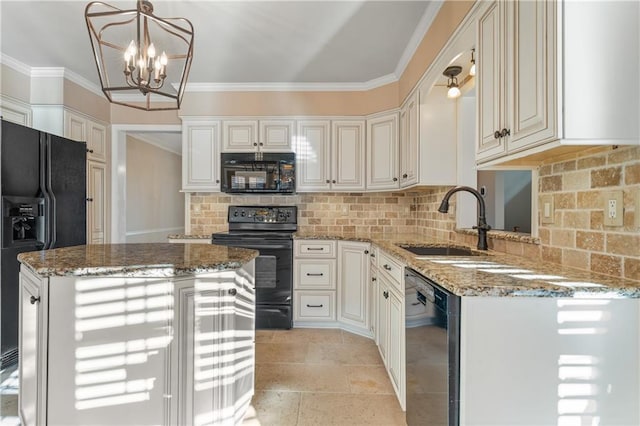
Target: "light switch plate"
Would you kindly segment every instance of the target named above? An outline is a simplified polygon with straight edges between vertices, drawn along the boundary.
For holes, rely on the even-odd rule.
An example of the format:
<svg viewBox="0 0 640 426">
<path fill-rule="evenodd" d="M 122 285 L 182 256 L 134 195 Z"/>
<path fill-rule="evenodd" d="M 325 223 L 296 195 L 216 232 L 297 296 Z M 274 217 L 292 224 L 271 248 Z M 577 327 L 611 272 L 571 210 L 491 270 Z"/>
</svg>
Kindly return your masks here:
<svg viewBox="0 0 640 426">
<path fill-rule="evenodd" d="M 623 226 L 624 213 L 623 204 L 623 194 L 622 190 L 605 192 L 603 197 L 604 221 L 604 226 L 619 227 Z"/>
<path fill-rule="evenodd" d="M 550 224 L 554 223 L 554 217 L 555 211 L 554 213 L 553 196 L 550 194 L 541 196 L 540 201 L 541 223 L 544 224 Z"/>
</svg>

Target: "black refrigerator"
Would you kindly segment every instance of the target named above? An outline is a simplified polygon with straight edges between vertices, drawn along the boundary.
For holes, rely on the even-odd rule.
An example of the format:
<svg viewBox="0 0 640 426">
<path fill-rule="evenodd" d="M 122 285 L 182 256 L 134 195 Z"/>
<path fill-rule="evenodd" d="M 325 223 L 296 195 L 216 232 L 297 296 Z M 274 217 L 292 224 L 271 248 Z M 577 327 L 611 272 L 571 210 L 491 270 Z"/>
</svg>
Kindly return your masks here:
<svg viewBox="0 0 640 426">
<path fill-rule="evenodd" d="M 86 244 L 86 143 L 74 141 L 2 120 L 0 138 L 0 179 L 2 214 L 2 226 L 0 230 L 0 301 L 0 339 L 2 368 L 17 361 L 18 348 L 19 266 L 17 255 L 23 252 Z"/>
</svg>

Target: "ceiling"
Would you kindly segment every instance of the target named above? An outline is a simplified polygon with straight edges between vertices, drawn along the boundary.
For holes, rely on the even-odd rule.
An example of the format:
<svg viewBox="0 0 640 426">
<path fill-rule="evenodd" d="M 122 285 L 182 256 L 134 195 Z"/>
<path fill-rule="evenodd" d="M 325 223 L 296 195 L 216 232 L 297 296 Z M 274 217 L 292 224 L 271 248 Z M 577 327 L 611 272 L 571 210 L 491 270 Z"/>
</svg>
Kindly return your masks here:
<svg viewBox="0 0 640 426">
<path fill-rule="evenodd" d="M 441 0 L 419 1 L 386 0 L 296 1 L 236 1 L 155 0 L 154 13 L 161 17 L 184 17 L 191 21 L 195 29 L 194 56 L 189 82 L 198 85 L 228 85 L 240 88 L 244 85 L 317 85 L 321 90 L 323 86 L 374 86 L 397 80 L 441 5 Z M 0 49 L 3 61 L 13 59 L 32 67 L 62 67 L 98 86 L 99 82 L 84 18 L 85 1 L 58 1 L 0 0 Z M 135 0 L 108 2 L 121 9 L 135 8 Z"/>
</svg>

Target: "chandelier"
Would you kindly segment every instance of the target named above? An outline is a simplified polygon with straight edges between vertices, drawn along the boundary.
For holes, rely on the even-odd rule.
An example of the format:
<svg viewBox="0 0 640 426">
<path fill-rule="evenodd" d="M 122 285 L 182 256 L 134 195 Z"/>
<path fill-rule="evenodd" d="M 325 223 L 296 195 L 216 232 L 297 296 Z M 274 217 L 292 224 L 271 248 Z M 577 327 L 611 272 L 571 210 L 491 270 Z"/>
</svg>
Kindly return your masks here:
<svg viewBox="0 0 640 426">
<path fill-rule="evenodd" d="M 153 5 L 147 0 L 138 0 L 136 10 L 121 10 L 107 4 L 97 1 L 89 3 L 85 10 L 85 16 L 103 93 L 112 103 L 148 111 L 159 110 L 175 110 L 180 108 L 181 101 L 193 56 L 193 25 L 185 18 L 159 18 L 153 14 Z"/>
</svg>

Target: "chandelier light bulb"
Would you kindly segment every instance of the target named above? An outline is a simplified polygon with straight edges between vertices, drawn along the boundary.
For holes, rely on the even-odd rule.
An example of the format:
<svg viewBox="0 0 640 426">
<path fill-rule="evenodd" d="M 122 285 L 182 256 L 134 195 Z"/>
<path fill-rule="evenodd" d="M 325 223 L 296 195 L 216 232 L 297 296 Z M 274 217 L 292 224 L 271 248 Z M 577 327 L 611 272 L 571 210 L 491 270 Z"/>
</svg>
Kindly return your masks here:
<svg viewBox="0 0 640 426">
<path fill-rule="evenodd" d="M 134 40 L 131 40 L 131 41 L 127 49 L 127 51 L 130 57 L 134 57 L 135 56 L 137 52 L 137 48 Z"/>
<path fill-rule="evenodd" d="M 168 63 L 168 58 L 165 52 L 163 51 L 160 57 L 160 63 L 162 66 L 166 66 Z"/>
<path fill-rule="evenodd" d="M 151 58 L 155 58 L 156 54 L 156 50 L 154 45 L 155 44 L 151 43 L 148 48 L 147 51 L 148 57 Z"/>
</svg>

